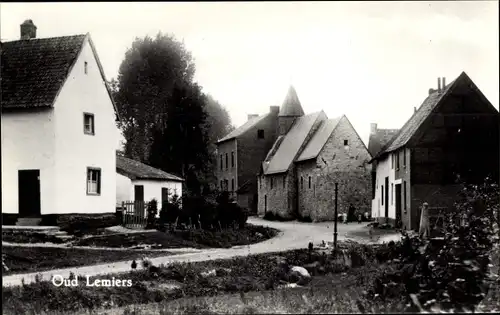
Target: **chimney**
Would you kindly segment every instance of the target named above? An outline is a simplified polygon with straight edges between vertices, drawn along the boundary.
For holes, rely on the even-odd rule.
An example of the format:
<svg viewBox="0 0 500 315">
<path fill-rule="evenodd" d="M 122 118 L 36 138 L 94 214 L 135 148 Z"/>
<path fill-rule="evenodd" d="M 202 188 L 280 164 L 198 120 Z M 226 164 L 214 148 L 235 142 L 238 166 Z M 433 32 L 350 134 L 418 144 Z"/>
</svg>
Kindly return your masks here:
<svg viewBox="0 0 500 315">
<path fill-rule="evenodd" d="M 444 90 L 446 86 L 445 81 L 446 83 L 445 78 L 446 77 L 442 77 L 442 90 Z"/>
<path fill-rule="evenodd" d="M 255 118 L 259 116 L 258 114 L 248 114 L 247 117 L 248 120 Z"/>
<path fill-rule="evenodd" d="M 272 113 L 278 115 L 279 113 L 280 107 L 278 106 L 270 106 L 270 113 Z"/>
<path fill-rule="evenodd" d="M 375 134 L 377 129 L 377 123 L 371 123 L 370 126 L 370 134 Z"/>
<path fill-rule="evenodd" d="M 436 91 L 441 92 L 441 78 L 438 77 L 438 90 Z"/>
<path fill-rule="evenodd" d="M 417 112 L 417 107 L 414 107 L 414 112 Z"/>
<path fill-rule="evenodd" d="M 36 38 L 36 33 L 37 27 L 36 27 L 31 19 L 29 19 L 25 21 L 20 25 L 21 40 L 27 40 Z"/>
</svg>

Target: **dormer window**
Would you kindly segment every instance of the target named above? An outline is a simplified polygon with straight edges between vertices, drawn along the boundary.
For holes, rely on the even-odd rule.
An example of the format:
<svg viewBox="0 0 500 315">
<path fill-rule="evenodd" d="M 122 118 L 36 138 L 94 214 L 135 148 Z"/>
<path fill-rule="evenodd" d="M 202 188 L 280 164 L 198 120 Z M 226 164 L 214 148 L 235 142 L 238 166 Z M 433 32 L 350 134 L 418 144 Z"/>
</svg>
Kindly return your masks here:
<svg viewBox="0 0 500 315">
<path fill-rule="evenodd" d="M 264 139 L 264 131 L 263 129 L 259 129 L 257 133 L 258 139 Z"/>
<path fill-rule="evenodd" d="M 89 113 L 84 113 L 84 133 L 89 135 L 93 135 L 95 134 L 94 119 L 94 115 Z"/>
<path fill-rule="evenodd" d="M 88 74 L 88 62 L 85 61 L 84 64 L 84 74 Z"/>
</svg>

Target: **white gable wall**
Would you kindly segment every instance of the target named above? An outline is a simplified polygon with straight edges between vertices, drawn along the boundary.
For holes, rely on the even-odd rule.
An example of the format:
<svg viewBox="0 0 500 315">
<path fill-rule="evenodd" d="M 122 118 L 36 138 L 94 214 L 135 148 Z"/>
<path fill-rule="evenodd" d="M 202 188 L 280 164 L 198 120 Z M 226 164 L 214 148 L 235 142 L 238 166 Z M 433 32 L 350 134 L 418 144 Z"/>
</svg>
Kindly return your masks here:
<svg viewBox="0 0 500 315">
<path fill-rule="evenodd" d="M 389 196 L 389 218 L 395 219 L 395 201 L 394 194 L 391 190 L 391 183 L 394 184 L 395 182 L 395 171 L 391 167 L 391 160 L 389 154 L 384 160 L 379 160 L 376 169 L 376 186 L 375 197 L 372 201 L 372 218 L 385 218 L 385 203 L 383 206 L 381 201 L 382 195 L 381 189 L 383 185 L 384 187 L 383 197 L 385 202 L 385 179 L 388 175 L 389 179 L 389 190 L 388 188 Z"/>
<path fill-rule="evenodd" d="M 55 117 L 55 128 L 57 136 L 55 145 L 56 155 L 56 180 L 57 200 L 53 213 L 102 213 L 115 211 L 116 195 L 116 152 L 118 140 L 118 129 L 115 122 L 115 112 L 88 40 L 85 40 L 81 53 L 76 62 L 54 105 Z M 101 195 L 87 195 L 86 179 L 87 175 L 87 167 L 101 168 Z M 88 135 L 84 133 L 84 112 L 94 114 L 95 128 L 95 135 Z M 87 62 L 87 74 L 84 73 L 84 62 Z"/>
<path fill-rule="evenodd" d="M 10 113 L 2 112 L 1 117 L 1 139 L 2 205 L 2 212 L 15 214 L 19 213 L 18 192 L 18 170 L 29 170 L 40 169 L 40 176 L 41 214 L 46 214 L 51 212 L 55 205 L 54 169 L 55 161 L 54 157 L 55 141 L 55 133 L 53 121 L 53 108 L 45 109 L 27 112 L 14 112 Z"/>
</svg>

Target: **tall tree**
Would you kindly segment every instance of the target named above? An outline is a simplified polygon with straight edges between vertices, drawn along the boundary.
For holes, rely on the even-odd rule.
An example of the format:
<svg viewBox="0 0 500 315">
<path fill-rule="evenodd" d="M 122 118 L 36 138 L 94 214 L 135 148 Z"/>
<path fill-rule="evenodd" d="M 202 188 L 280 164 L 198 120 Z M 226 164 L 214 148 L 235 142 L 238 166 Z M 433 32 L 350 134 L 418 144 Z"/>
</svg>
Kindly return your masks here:
<svg viewBox="0 0 500 315">
<path fill-rule="evenodd" d="M 217 186 L 216 171 L 217 164 L 216 147 L 216 142 L 234 129 L 228 111 L 216 100 L 209 94 L 206 97 L 205 111 L 207 115 L 207 131 L 209 144 L 208 149 L 209 161 L 205 173 L 205 179 L 211 189 L 215 189 Z"/>
<path fill-rule="evenodd" d="M 212 186 L 209 181 L 215 181 L 214 165 L 215 161 L 212 157 L 215 151 L 215 142 L 232 129 L 229 114 L 213 97 L 203 94 L 200 86 L 193 82 L 195 67 L 191 54 L 174 36 L 159 33 L 155 38 L 147 37 L 142 39 L 136 38 L 121 64 L 117 79 L 110 82 L 121 118 L 119 125 L 125 139 L 124 155 L 186 178 L 186 184 L 189 191 L 195 193 L 200 192 L 202 186 Z"/>
<path fill-rule="evenodd" d="M 154 39 L 148 36 L 144 38 L 136 38 L 131 47 L 127 51 L 119 69 L 115 97 L 122 120 L 120 125 L 126 140 L 125 151 L 126 155 L 144 162 L 148 160 L 152 137 L 151 130 L 155 123 L 166 121 L 167 108 L 175 86 L 188 86 L 192 84 L 195 71 L 195 65 L 191 53 L 187 51 L 183 43 L 176 40 L 174 36 L 159 33 Z"/>
</svg>

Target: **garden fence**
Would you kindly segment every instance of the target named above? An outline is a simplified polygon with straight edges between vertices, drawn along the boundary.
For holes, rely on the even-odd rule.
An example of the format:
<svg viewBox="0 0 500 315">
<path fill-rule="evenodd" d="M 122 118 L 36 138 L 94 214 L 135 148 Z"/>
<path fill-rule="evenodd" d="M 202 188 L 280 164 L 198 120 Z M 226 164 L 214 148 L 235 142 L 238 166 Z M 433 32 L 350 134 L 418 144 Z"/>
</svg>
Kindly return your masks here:
<svg viewBox="0 0 500 315">
<path fill-rule="evenodd" d="M 122 226 L 129 228 L 145 228 L 147 224 L 147 218 L 146 203 L 143 201 L 127 201 L 122 203 Z"/>
</svg>

